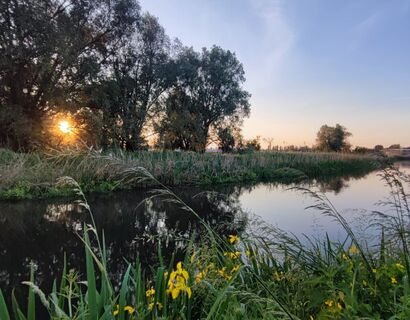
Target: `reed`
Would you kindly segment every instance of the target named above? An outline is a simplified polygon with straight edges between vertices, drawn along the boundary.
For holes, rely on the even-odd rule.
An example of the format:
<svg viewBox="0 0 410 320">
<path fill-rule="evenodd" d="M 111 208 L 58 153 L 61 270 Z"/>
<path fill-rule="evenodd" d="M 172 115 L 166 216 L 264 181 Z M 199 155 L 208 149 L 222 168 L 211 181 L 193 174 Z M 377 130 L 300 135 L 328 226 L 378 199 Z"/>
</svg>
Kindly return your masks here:
<svg viewBox="0 0 410 320">
<path fill-rule="evenodd" d="M 361 175 L 380 167 L 380 162 L 373 157 L 348 154 L 326 153 L 307 153 L 257 152 L 249 154 L 224 154 L 162 151 L 143 151 L 131 153 L 119 151 L 104 152 L 77 150 L 56 151 L 47 153 L 33 153 L 25 154 L 13 152 L 0 148 L 0 198 L 7 199 L 32 198 L 71 195 L 70 189 L 56 188 L 56 180 L 62 176 L 70 176 L 77 180 L 85 192 L 96 191 L 111 191 L 115 189 L 128 188 L 134 186 L 121 184 L 118 178 L 124 170 L 137 167 L 144 167 L 162 183 L 171 186 L 201 184 L 212 184 L 238 182 L 275 181 L 293 182 L 311 178 L 348 175 Z"/>
</svg>

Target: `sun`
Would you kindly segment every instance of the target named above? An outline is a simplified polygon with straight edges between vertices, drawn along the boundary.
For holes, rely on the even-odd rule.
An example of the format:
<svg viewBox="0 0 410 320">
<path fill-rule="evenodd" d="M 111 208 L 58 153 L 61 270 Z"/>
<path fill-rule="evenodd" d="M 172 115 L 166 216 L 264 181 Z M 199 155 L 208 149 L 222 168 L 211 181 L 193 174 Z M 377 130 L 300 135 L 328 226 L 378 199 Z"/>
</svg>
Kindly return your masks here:
<svg viewBox="0 0 410 320">
<path fill-rule="evenodd" d="M 66 134 L 70 133 L 72 131 L 72 127 L 70 123 L 68 122 L 70 121 L 65 120 L 61 120 L 58 125 L 59 130 L 63 133 Z"/>
</svg>

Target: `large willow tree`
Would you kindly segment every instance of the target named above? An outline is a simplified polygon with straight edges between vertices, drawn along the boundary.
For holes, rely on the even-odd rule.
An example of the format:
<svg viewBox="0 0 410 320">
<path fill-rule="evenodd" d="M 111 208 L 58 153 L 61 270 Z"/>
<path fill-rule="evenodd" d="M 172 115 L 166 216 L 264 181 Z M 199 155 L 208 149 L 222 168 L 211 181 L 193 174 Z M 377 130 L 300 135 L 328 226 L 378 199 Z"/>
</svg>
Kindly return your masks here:
<svg viewBox="0 0 410 320">
<path fill-rule="evenodd" d="M 217 46 L 213 46 L 210 50 L 205 48 L 200 52 L 196 52 L 191 48 L 182 48 L 175 61 L 175 68 L 177 72 L 177 78 L 173 87 L 164 103 L 163 116 L 157 125 L 157 130 L 159 134 L 159 145 L 166 148 L 178 148 L 187 150 L 204 151 L 209 140 L 211 130 L 221 128 L 224 123 L 231 122 L 241 123 L 241 119 L 249 115 L 250 109 L 249 99 L 250 95 L 242 86 L 245 80 L 243 67 L 234 54 Z"/>
<path fill-rule="evenodd" d="M 16 149 L 29 150 L 38 145 L 44 145 L 47 141 L 47 121 L 53 113 L 70 110 L 74 111 L 80 107 L 84 87 L 93 83 L 98 75 L 104 72 L 105 66 L 110 63 L 113 56 L 128 40 L 139 19 L 139 4 L 135 1 L 129 0 L 0 0 L 0 145 Z"/>
</svg>

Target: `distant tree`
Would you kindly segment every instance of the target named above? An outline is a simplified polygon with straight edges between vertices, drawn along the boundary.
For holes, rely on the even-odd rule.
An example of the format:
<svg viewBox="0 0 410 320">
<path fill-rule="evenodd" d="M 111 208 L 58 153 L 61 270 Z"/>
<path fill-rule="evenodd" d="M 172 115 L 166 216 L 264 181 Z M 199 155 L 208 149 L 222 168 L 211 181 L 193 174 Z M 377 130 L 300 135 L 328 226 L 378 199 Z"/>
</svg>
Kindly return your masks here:
<svg viewBox="0 0 410 320">
<path fill-rule="evenodd" d="M 401 147 L 401 145 L 399 144 L 395 144 L 391 145 L 387 148 L 390 149 L 400 149 Z"/>
<path fill-rule="evenodd" d="M 219 143 L 218 144 L 219 148 L 224 152 L 231 152 L 234 150 L 236 142 L 235 139 L 234 133 L 233 133 L 231 128 L 227 127 L 223 128 L 219 128 L 217 132 L 218 138 Z"/>
<path fill-rule="evenodd" d="M 179 54 L 175 62 L 177 73 L 177 80 L 173 90 L 164 104 L 165 108 L 163 116 L 157 126 L 163 145 L 180 145 L 181 135 L 192 137 L 193 141 L 189 143 L 184 143 L 185 148 L 193 148 L 199 151 L 205 151 L 211 128 L 218 129 L 219 124 L 235 119 L 239 121 L 244 117 L 249 115 L 249 93 L 242 88 L 242 84 L 245 80 L 243 67 L 232 52 L 223 50 L 219 47 L 215 46 L 210 49 L 204 48 L 201 53 L 196 52 L 191 48 L 183 48 Z M 179 119 L 178 126 L 170 121 L 170 117 Z M 196 131 L 182 133 L 181 128 Z M 175 105 L 175 99 L 181 100 L 181 104 Z M 166 139 L 176 139 L 176 141 L 166 141 Z"/>
<path fill-rule="evenodd" d="M 47 120 L 54 114 L 60 111 L 78 110 L 82 106 L 79 102 L 83 95 L 83 87 L 95 81 L 106 65 L 121 46 L 128 42 L 128 38 L 138 20 L 139 6 L 137 2 L 132 0 L 69 0 L 65 1 L 55 0 L 14 0 L 12 1 L 0 1 L 0 87 L 0 145 L 6 145 L 14 149 L 31 149 L 48 141 Z"/>
<path fill-rule="evenodd" d="M 365 147 L 356 146 L 353 150 L 354 153 L 361 154 L 365 154 L 369 152 L 369 151 L 370 150 Z"/>
<path fill-rule="evenodd" d="M 383 145 L 377 145 L 374 147 L 374 151 L 377 152 L 381 152 L 383 149 L 384 151 L 384 149 Z"/>
<path fill-rule="evenodd" d="M 239 142 L 238 149 L 241 152 L 249 152 L 260 151 L 261 149 L 260 136 L 258 136 L 252 139 L 241 141 Z"/>
<path fill-rule="evenodd" d="M 322 126 L 317 134 L 317 149 L 324 151 L 346 151 L 350 149 L 350 145 L 347 140 L 352 134 L 346 130 L 346 128 L 338 124 L 335 125 L 337 126 L 333 127 L 326 125 Z"/>
</svg>

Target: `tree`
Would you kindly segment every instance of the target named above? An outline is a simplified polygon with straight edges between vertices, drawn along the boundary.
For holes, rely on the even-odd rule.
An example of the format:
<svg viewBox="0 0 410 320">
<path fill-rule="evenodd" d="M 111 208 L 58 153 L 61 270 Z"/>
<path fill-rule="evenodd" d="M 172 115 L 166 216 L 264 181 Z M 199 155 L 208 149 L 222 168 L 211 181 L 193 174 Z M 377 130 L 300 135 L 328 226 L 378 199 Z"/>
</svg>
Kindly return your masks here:
<svg viewBox="0 0 410 320">
<path fill-rule="evenodd" d="M 133 37 L 133 41 L 120 51 L 113 60 L 111 75 L 93 90 L 93 103 L 102 110 L 104 119 L 103 145 L 116 144 L 128 150 L 136 150 L 144 147 L 146 143 L 142 134 L 144 127 L 153 115 L 153 110 L 160 98 L 167 90 L 174 79 L 170 62 L 170 42 L 163 28 L 155 17 L 147 13 L 142 16 L 141 21 Z"/>
<path fill-rule="evenodd" d="M 370 150 L 365 147 L 357 146 L 356 146 L 353 151 L 355 153 L 361 154 L 365 154 L 369 152 Z"/>
<path fill-rule="evenodd" d="M 218 145 L 222 152 L 232 152 L 235 147 L 236 141 L 235 142 L 235 137 L 233 133 L 231 128 L 227 127 L 223 127 L 225 128 L 219 128 L 217 132 L 218 140 Z"/>
<path fill-rule="evenodd" d="M 84 86 L 93 82 L 120 47 L 124 45 L 138 20 L 139 6 L 135 0 L 65 0 L 13 0 L 15 1 L 0 1 L 0 118 L 2 122 L 0 130 L 0 145 L 6 145 L 14 149 L 28 150 L 47 141 L 47 120 L 51 115 L 63 110 L 77 110 L 82 106 L 78 104 L 82 97 Z"/>
<path fill-rule="evenodd" d="M 238 144 L 238 151 L 241 152 L 249 152 L 260 151 L 261 149 L 260 136 L 256 136 L 256 137 L 252 139 L 246 140 L 241 139 Z"/>
<path fill-rule="evenodd" d="M 246 141 L 245 146 L 245 148 L 249 151 L 260 151 L 261 149 L 260 137 L 258 135 L 256 138 Z"/>
<path fill-rule="evenodd" d="M 384 150 L 384 149 L 383 145 L 377 145 L 374 147 L 374 151 L 376 152 L 380 152 Z"/>
<path fill-rule="evenodd" d="M 350 145 L 347 140 L 352 134 L 348 132 L 346 128 L 338 124 L 335 125 L 337 126 L 333 127 L 327 125 L 323 125 L 320 129 L 317 134 L 317 149 L 324 151 L 346 151 L 350 149 Z"/>
<path fill-rule="evenodd" d="M 158 124 L 161 144 L 165 146 L 176 145 L 184 149 L 205 151 L 211 128 L 217 129 L 219 124 L 235 119 L 239 121 L 244 117 L 249 115 L 249 93 L 242 88 L 242 84 L 245 80 L 243 67 L 232 52 L 224 50 L 214 45 L 210 50 L 204 48 L 201 53 L 196 52 L 191 48 L 183 48 L 175 60 L 175 65 L 177 72 L 177 79 L 172 92 L 165 103 L 164 116 Z M 178 119 L 177 123 L 173 122 L 171 118 Z M 192 137 L 190 142 L 185 140 Z M 176 105 L 178 99 L 180 103 Z"/>
<path fill-rule="evenodd" d="M 159 123 L 155 123 L 155 128 L 159 136 L 157 147 L 168 149 L 177 149 L 195 151 L 202 151 L 203 132 L 200 126 L 199 116 L 194 108 L 194 105 L 189 97 L 182 91 L 175 87 L 169 94 L 165 102 L 164 113 Z"/>
</svg>

